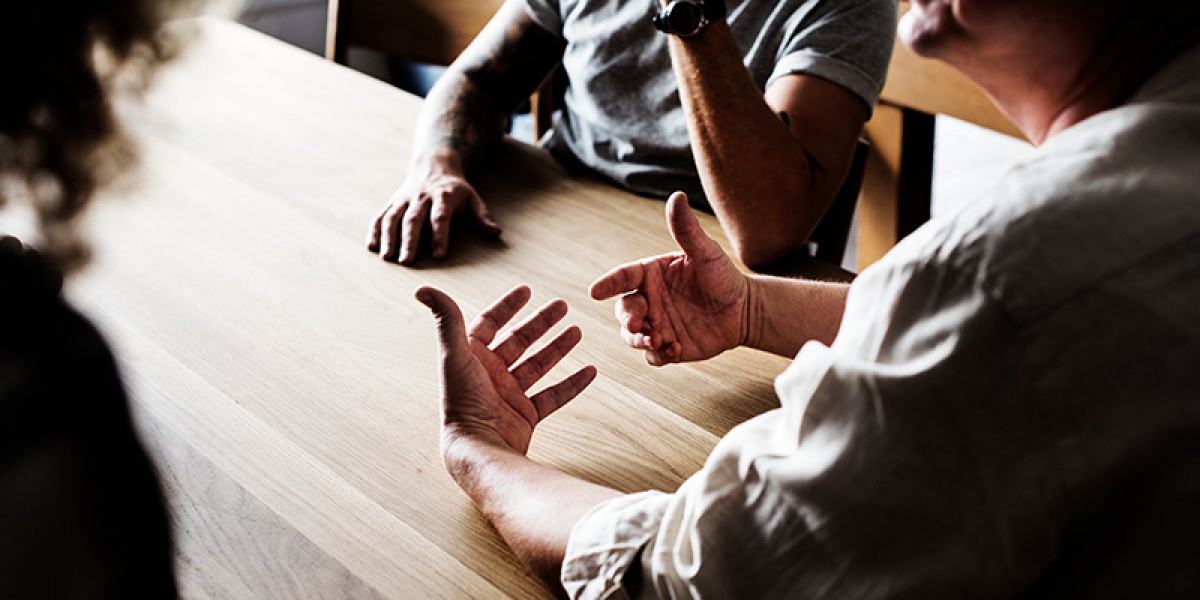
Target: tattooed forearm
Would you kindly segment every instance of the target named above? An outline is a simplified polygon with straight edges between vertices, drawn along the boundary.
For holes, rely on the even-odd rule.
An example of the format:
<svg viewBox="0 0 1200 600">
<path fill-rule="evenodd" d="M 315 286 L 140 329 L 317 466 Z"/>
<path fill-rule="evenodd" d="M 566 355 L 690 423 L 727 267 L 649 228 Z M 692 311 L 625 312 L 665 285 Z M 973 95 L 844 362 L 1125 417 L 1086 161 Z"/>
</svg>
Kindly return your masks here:
<svg viewBox="0 0 1200 600">
<path fill-rule="evenodd" d="M 423 118 L 422 131 L 417 132 L 425 151 L 448 149 L 456 152 L 465 166 L 473 166 L 503 137 L 508 122 L 514 112 L 560 62 L 565 42 L 534 23 L 518 5 L 513 11 L 507 4 L 499 17 L 502 21 L 489 25 L 448 71 L 431 92 L 427 102 L 428 118 Z"/>
<path fill-rule="evenodd" d="M 497 105 L 487 92 L 462 73 L 448 72 L 443 77 L 449 79 L 444 95 L 435 96 L 432 92 L 427 100 L 436 111 L 431 116 L 425 146 L 427 150 L 449 149 L 455 152 L 467 167 L 477 164 L 480 158 L 504 136 L 507 114 L 503 107 Z"/>
</svg>

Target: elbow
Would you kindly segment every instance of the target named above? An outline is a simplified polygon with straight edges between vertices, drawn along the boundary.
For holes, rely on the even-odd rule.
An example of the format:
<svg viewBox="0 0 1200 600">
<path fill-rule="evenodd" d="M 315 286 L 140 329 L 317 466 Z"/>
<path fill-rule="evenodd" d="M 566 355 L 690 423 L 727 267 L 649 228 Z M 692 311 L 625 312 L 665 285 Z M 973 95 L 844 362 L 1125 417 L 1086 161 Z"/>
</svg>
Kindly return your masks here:
<svg viewBox="0 0 1200 600">
<path fill-rule="evenodd" d="M 795 256 L 795 254 L 803 249 L 806 237 L 792 232 L 788 235 L 765 236 L 761 230 L 747 235 L 739 236 L 731 240 L 735 256 L 748 268 L 758 272 L 769 271 L 774 266 Z"/>
</svg>

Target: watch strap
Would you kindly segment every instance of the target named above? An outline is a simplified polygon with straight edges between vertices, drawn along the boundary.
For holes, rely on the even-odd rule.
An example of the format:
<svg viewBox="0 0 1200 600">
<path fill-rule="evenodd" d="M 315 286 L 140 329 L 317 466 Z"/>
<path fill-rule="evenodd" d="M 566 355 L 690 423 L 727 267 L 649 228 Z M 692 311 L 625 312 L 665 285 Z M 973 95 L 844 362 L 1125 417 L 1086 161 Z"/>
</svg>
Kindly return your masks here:
<svg viewBox="0 0 1200 600">
<path fill-rule="evenodd" d="M 716 20 L 724 18 L 727 12 L 724 0 L 672 0 L 667 6 L 655 14 L 653 21 L 655 28 L 663 32 L 676 35 L 680 37 L 690 37 L 698 34 L 710 24 Z M 692 23 L 693 27 L 686 30 L 677 29 L 672 22 L 675 16 L 683 6 L 698 12 L 696 20 Z"/>
<path fill-rule="evenodd" d="M 724 0 L 702 0 L 701 5 L 702 10 L 705 17 L 709 23 L 714 22 L 723 18 L 727 15 L 727 8 Z"/>
</svg>

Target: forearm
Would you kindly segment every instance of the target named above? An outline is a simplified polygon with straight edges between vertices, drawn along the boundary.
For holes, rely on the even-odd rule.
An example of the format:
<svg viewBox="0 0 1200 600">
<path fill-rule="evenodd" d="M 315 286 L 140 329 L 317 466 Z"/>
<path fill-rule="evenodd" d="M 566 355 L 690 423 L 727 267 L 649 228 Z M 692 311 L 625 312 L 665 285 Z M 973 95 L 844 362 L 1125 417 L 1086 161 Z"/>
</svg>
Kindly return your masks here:
<svg viewBox="0 0 1200 600">
<path fill-rule="evenodd" d="M 490 101 L 487 94 L 465 74 L 460 71 L 447 71 L 429 93 L 417 121 L 410 164 L 413 168 L 451 167 L 459 169 L 458 175 L 465 175 L 465 170 L 478 164 L 483 156 L 503 138 L 507 117 L 503 108 Z"/>
<path fill-rule="evenodd" d="M 793 358 L 806 341 L 814 340 L 829 345 L 836 337 L 845 308 L 846 296 L 850 286 L 845 284 L 762 276 L 750 276 L 744 311 L 742 345 Z"/>
<path fill-rule="evenodd" d="M 760 266 L 787 256 L 802 245 L 827 208 L 832 195 L 819 169 L 816 173 L 802 144 L 790 132 L 787 125 L 768 105 L 743 65 L 733 36 L 725 22 L 717 22 L 694 38 L 669 40 L 670 53 L 688 123 L 690 141 L 706 195 L 742 261 L 750 267 Z"/>
<path fill-rule="evenodd" d="M 571 529 L 586 512 L 601 502 L 620 496 L 617 491 L 587 482 L 535 462 L 510 448 L 468 438 L 461 438 L 450 446 L 445 454 L 447 467 L 456 481 L 486 515 L 520 559 L 553 590 L 561 592 L 560 571 Z"/>
<path fill-rule="evenodd" d="M 475 166 L 483 156 L 504 137 L 509 119 L 560 61 L 565 43 L 533 22 L 524 11 L 520 2 L 506 2 L 476 39 L 448 69 L 429 93 L 417 122 L 412 160 L 417 165 L 423 165 L 447 156 L 454 156 L 464 170 Z"/>
</svg>

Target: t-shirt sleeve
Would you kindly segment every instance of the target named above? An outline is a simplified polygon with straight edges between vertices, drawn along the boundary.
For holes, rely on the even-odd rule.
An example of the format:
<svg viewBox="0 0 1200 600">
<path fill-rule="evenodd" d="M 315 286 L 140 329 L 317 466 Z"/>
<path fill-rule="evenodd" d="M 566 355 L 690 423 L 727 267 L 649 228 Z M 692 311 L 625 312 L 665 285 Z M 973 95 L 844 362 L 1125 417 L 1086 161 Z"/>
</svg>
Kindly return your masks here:
<svg viewBox="0 0 1200 600">
<path fill-rule="evenodd" d="M 1015 337 L 1003 313 L 966 278 L 935 270 L 918 273 L 884 269 L 865 273 L 850 298 L 841 335 L 833 347 L 808 343 L 776 384 L 782 407 L 739 425 L 719 442 L 703 468 L 673 494 L 636 496 L 600 506 L 575 525 L 564 569 L 564 582 L 577 598 L 623 597 L 631 586 L 660 597 L 976 597 L 979 589 L 1008 595 L 1029 581 L 1052 558 L 1058 523 L 1049 510 L 1059 490 L 1049 437 L 1031 416 L 1034 393 L 1021 387 Z"/>
<path fill-rule="evenodd" d="M 877 102 L 884 84 L 894 44 L 897 16 L 897 4 L 891 0 L 861 0 L 846 2 L 834 2 L 826 0 L 819 3 L 817 8 L 797 25 L 781 49 L 781 55 L 767 82 L 767 87 L 782 76 L 800 73 L 814 75 L 840 85 L 862 98 L 871 110 Z"/>
<path fill-rule="evenodd" d="M 540 26 L 550 32 L 559 36 L 563 36 L 563 24 L 559 0 L 524 0 L 525 10 L 532 20 Z"/>
</svg>

